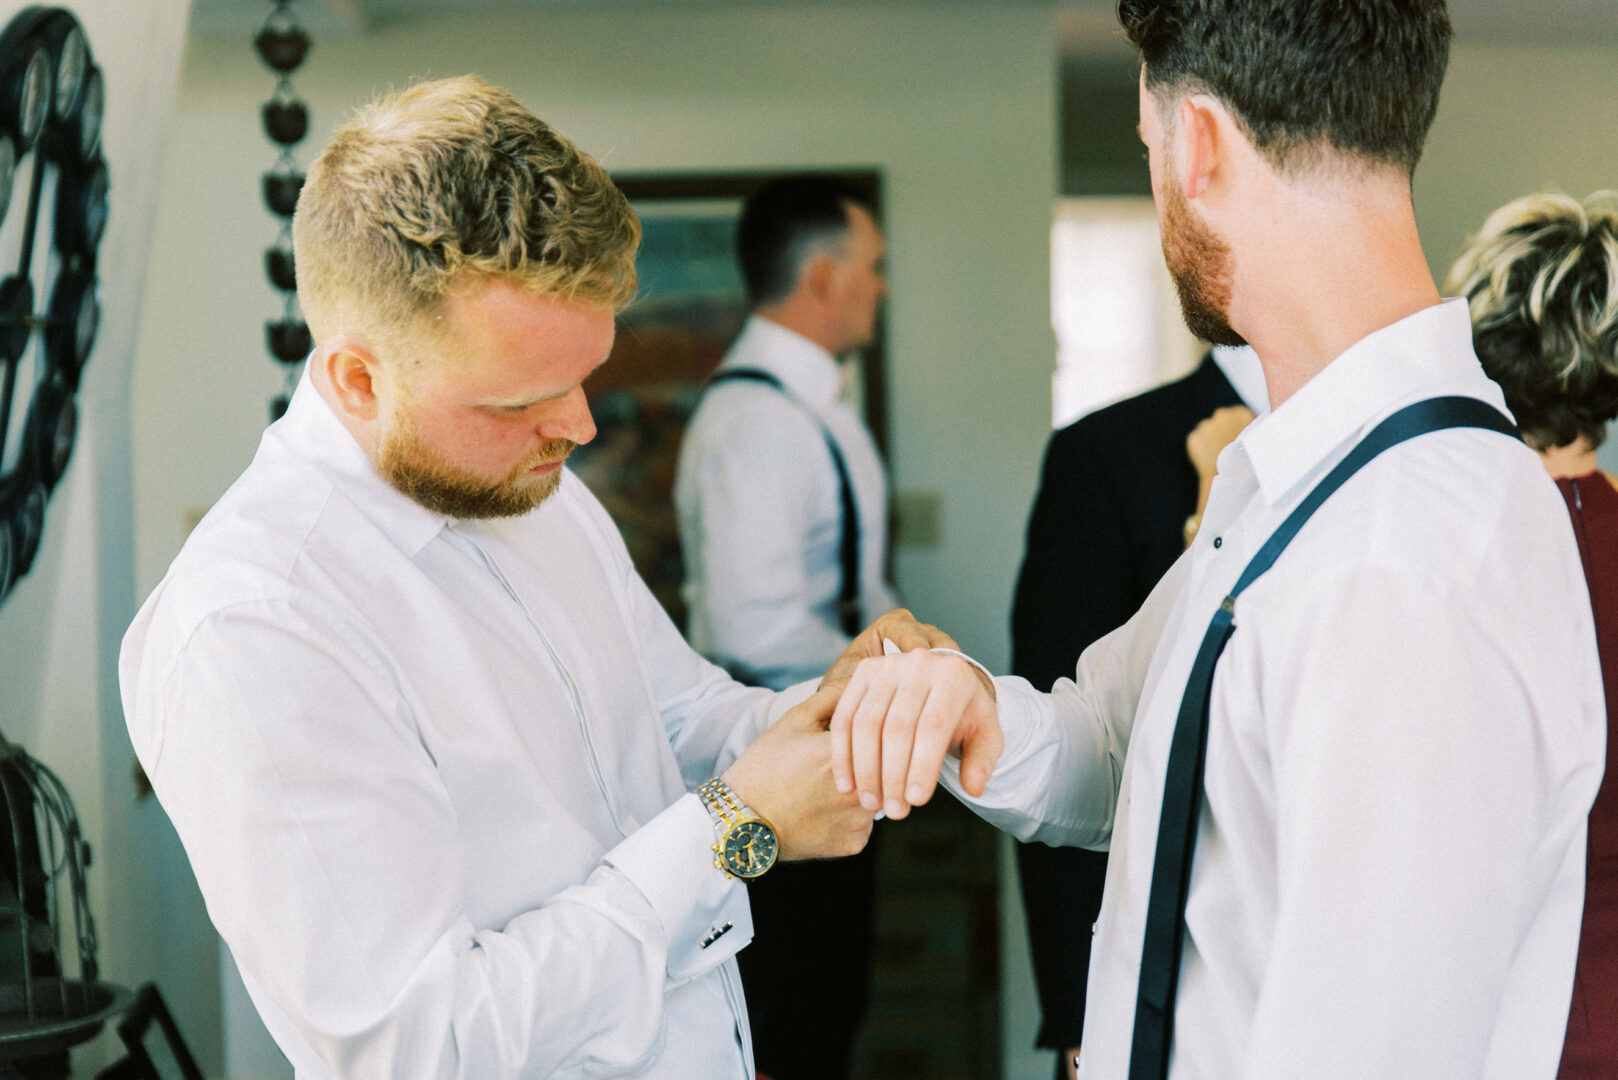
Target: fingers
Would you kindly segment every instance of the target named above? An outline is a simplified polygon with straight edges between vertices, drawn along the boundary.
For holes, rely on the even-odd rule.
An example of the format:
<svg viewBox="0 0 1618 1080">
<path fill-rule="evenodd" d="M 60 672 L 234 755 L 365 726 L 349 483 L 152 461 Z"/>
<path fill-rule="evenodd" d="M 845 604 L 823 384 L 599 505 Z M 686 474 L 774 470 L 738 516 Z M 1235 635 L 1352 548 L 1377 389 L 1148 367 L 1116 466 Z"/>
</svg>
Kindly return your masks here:
<svg viewBox="0 0 1618 1080">
<path fill-rule="evenodd" d="M 831 737 L 830 762 L 834 784 L 838 792 L 846 794 L 854 790 L 852 734 L 853 717 L 863 698 L 864 685 L 856 668 L 855 675 L 841 694 L 828 727 Z"/>
<path fill-rule="evenodd" d="M 1004 738 L 996 718 L 989 723 L 980 725 L 974 724 L 970 733 L 963 741 L 961 749 L 960 770 L 962 788 L 969 794 L 979 797 L 983 794 L 1004 746 Z"/>
<path fill-rule="evenodd" d="M 817 730 L 826 730 L 840 698 L 842 686 L 838 685 L 831 686 L 821 685 L 810 697 L 787 711 L 777 723 L 790 723 Z"/>
<path fill-rule="evenodd" d="M 908 770 L 904 782 L 904 799 L 912 805 L 921 805 L 928 801 L 933 794 L 944 758 L 954 740 L 959 713 L 958 694 L 940 690 L 931 696 L 919 719 Z"/>
<path fill-rule="evenodd" d="M 889 818 L 898 819 L 907 815 L 910 805 L 926 800 L 908 800 L 907 789 L 919 721 L 924 715 L 931 692 L 930 685 L 911 681 L 901 684 L 894 694 L 881 729 L 881 749 L 880 772 L 883 810 Z"/>
<path fill-rule="evenodd" d="M 1004 746 L 992 697 L 975 668 L 958 657 L 922 651 L 861 661 L 830 721 L 832 774 L 839 792 L 858 791 L 862 807 L 898 818 L 932 797 L 945 756 L 957 745 L 962 749 L 963 783 L 970 794 L 981 795 Z"/>
<path fill-rule="evenodd" d="M 851 738 L 854 780 L 862 806 L 870 812 L 883 806 L 882 760 L 884 720 L 887 716 L 897 688 L 891 680 L 879 679 L 872 682 L 865 690 L 858 707 L 853 713 Z"/>
<path fill-rule="evenodd" d="M 885 643 L 889 642 L 902 653 L 936 648 L 959 649 L 958 642 L 935 626 L 919 622 L 908 610 L 899 608 L 882 615 L 852 640 L 846 650 L 828 669 L 819 686 L 824 689 L 847 684 L 858 664 L 864 659 L 885 656 Z"/>
<path fill-rule="evenodd" d="M 900 608 L 886 613 L 874 622 L 869 631 L 875 634 L 876 646 L 868 655 L 881 655 L 881 638 L 891 639 L 901 651 L 907 652 L 919 649 L 944 648 L 957 649 L 958 645 L 951 637 L 935 626 L 919 622 L 910 611 Z"/>
</svg>

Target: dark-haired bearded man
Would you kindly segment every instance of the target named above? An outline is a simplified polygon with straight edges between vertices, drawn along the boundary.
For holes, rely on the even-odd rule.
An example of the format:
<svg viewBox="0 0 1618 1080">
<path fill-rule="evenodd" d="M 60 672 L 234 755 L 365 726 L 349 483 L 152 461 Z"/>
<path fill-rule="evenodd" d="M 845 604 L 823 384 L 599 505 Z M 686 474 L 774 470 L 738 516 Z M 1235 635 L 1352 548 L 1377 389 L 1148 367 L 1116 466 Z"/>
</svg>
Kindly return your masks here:
<svg viewBox="0 0 1618 1080">
<path fill-rule="evenodd" d="M 836 777 L 893 817 L 928 798 L 940 778 L 980 814 L 1023 839 L 1111 849 L 1108 879 L 1093 952 L 1079 1076 L 1091 1078 L 1522 1080 L 1555 1075 L 1568 1009 L 1578 931 L 1586 817 L 1602 772 L 1604 708 L 1594 636 L 1576 547 L 1558 493 L 1496 412 L 1504 403 L 1473 355 L 1465 301 L 1440 301 L 1417 236 L 1409 181 L 1438 101 L 1451 30 L 1443 0 L 1122 0 L 1119 17 L 1141 56 L 1140 117 L 1168 261 L 1191 329 L 1217 344 L 1251 343 L 1263 363 L 1272 409 L 1225 450 L 1196 541 L 1128 624 L 1094 644 L 1048 696 L 1011 677 L 989 681 L 958 658 L 928 651 L 862 661 L 832 720 Z M 1273 564 L 1246 588 L 1243 572 L 1329 473 L 1390 416 L 1431 398 L 1460 399 L 1431 411 L 1449 418 L 1373 457 L 1324 500 Z"/>
</svg>

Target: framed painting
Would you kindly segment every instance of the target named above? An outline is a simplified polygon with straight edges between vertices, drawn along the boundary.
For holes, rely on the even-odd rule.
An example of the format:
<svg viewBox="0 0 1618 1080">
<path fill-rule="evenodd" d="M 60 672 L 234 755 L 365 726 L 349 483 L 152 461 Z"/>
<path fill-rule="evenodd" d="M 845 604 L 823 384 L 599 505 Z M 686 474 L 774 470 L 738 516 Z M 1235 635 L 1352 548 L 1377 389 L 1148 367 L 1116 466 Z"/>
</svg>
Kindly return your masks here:
<svg viewBox="0 0 1618 1080">
<path fill-rule="evenodd" d="M 735 226 L 746 196 L 782 173 L 615 176 L 642 221 L 643 239 L 637 262 L 640 285 L 637 299 L 621 313 L 612 356 L 585 384 L 598 429 L 597 439 L 574 452 L 569 465 L 600 499 L 620 529 L 638 571 L 683 632 L 686 614 L 680 591 L 683 574 L 672 494 L 676 458 L 684 429 L 705 384 L 748 317 L 746 298 L 735 255 Z M 854 387 L 877 444 L 886 451 L 885 372 L 881 323 L 872 344 L 848 362 L 859 365 Z M 868 170 L 827 172 L 860 190 L 881 217 L 881 174 Z"/>
</svg>

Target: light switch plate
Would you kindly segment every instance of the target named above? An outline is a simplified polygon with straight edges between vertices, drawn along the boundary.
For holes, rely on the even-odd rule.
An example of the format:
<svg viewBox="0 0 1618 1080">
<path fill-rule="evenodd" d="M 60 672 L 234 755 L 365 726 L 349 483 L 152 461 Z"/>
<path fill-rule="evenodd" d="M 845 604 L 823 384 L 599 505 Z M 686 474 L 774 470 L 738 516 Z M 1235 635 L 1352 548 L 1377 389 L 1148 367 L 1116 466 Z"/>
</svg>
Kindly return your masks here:
<svg viewBox="0 0 1618 1080">
<path fill-rule="evenodd" d="M 893 497 L 894 527 L 894 542 L 896 546 L 927 548 L 937 547 L 941 543 L 942 523 L 942 495 L 937 491 L 929 490 L 897 491 Z"/>
</svg>

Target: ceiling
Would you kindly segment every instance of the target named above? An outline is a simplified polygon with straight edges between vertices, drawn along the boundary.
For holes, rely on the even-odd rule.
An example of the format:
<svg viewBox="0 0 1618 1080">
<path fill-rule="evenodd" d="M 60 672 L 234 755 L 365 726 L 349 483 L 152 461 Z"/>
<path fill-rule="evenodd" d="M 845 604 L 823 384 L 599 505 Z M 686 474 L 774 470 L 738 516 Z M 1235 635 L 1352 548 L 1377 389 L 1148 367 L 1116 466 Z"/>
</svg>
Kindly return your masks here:
<svg viewBox="0 0 1618 1080">
<path fill-rule="evenodd" d="M 1618 0 L 1450 0 L 1450 7 L 1460 40 L 1482 43 L 1618 44 Z M 545 7 L 557 9 L 646 8 L 687 9 L 770 4 L 780 0 L 295 0 L 298 17 L 311 31 L 327 33 L 360 33 L 421 14 L 457 11 L 491 11 Z M 1120 42 L 1113 19 L 1114 0 L 974 0 L 977 4 L 1047 7 L 1058 13 L 1064 50 L 1070 52 L 1091 50 Z M 271 0 L 193 0 L 192 31 L 202 35 L 248 33 L 260 24 L 271 9 Z M 884 5 L 959 4 L 962 0 L 800 0 L 806 3 Z"/>
</svg>

